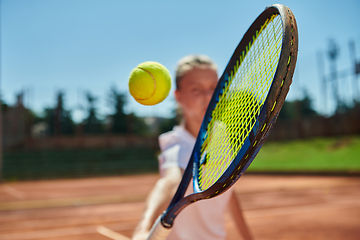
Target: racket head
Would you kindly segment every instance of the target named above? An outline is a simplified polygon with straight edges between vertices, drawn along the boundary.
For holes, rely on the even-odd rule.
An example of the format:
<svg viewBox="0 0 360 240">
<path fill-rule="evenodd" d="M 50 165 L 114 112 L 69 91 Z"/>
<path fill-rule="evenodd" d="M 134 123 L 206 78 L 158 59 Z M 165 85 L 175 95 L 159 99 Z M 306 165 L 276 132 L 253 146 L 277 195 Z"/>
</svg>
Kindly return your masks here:
<svg viewBox="0 0 360 240">
<path fill-rule="evenodd" d="M 197 201 L 214 197 L 222 193 L 232 186 L 236 181 L 247 169 L 265 141 L 269 132 L 276 120 L 289 90 L 296 63 L 298 43 L 297 27 L 295 17 L 289 8 L 279 3 L 266 8 L 253 23 L 243 37 L 233 54 L 218 83 L 208 107 L 196 141 L 192 155 L 179 187 L 168 209 L 164 214 L 161 221 L 164 226 L 171 227 L 173 221 L 180 211 L 188 205 Z M 192 178 L 194 193 L 184 197 L 185 191 Z M 271 66 L 266 65 L 271 60 Z M 256 71 L 260 67 L 261 71 Z"/>
<path fill-rule="evenodd" d="M 254 22 L 248 30 L 239 44 L 220 79 L 203 121 L 194 151 L 193 174 L 193 188 L 196 193 L 204 193 L 205 198 L 213 197 L 225 191 L 245 172 L 257 154 L 267 137 L 269 132 L 276 120 L 291 85 L 297 57 L 298 40 L 296 20 L 291 10 L 287 6 L 276 4 L 268 7 Z M 207 146 L 216 141 L 217 146 Z M 236 114 L 226 113 L 238 110 Z M 219 111 L 218 116 L 214 116 Z"/>
</svg>

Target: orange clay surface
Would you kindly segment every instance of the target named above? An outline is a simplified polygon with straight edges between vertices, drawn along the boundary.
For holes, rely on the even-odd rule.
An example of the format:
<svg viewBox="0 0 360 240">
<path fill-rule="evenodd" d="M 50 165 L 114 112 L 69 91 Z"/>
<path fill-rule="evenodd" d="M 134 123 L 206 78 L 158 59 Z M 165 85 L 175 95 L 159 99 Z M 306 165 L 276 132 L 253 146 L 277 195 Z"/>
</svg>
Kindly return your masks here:
<svg viewBox="0 0 360 240">
<path fill-rule="evenodd" d="M 26 240 L 30 239 L 65 240 L 104 240 L 109 239 L 96 232 L 96 226 L 101 225 L 127 236 L 131 235 L 142 213 L 145 199 L 158 177 L 157 175 L 130 176 L 62 180 L 34 181 L 7 183 L 0 184 L 0 240 Z M 300 240 L 307 239 L 312 240 L 359 239 L 360 233 L 360 177 L 278 176 L 254 175 L 245 175 L 235 184 L 235 190 L 241 201 L 245 217 L 255 239 L 260 240 Z M 241 239 L 228 212 L 227 219 L 228 239 L 235 240 Z"/>
</svg>

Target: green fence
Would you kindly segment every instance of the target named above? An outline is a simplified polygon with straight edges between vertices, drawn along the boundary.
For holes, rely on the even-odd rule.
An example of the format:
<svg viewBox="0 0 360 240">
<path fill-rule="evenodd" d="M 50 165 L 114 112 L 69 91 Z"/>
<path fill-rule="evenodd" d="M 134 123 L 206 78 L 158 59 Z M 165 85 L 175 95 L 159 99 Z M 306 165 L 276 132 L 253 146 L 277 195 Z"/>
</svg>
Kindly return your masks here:
<svg viewBox="0 0 360 240">
<path fill-rule="evenodd" d="M 141 147 L 132 147 L 134 148 L 111 149 L 95 149 L 73 150 L 50 150 L 24 151 L 8 151 L 3 154 L 3 177 L 5 181 L 37 179 L 70 178 L 97 176 L 121 175 L 139 173 L 156 172 L 158 167 L 157 156 L 157 152 L 151 148 Z"/>
</svg>

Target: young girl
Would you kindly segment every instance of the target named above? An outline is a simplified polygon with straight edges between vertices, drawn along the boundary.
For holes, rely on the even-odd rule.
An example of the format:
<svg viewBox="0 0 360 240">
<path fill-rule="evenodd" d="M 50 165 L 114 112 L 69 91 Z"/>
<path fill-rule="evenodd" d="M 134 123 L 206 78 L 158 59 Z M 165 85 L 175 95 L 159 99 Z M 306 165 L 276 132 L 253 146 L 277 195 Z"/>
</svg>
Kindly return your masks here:
<svg viewBox="0 0 360 240">
<path fill-rule="evenodd" d="M 183 121 L 179 126 L 175 126 L 172 131 L 160 135 L 159 140 L 161 151 L 159 158 L 159 162 L 160 178 L 147 199 L 145 209 L 142 218 L 135 230 L 133 236 L 133 240 L 141 240 L 146 239 L 155 220 L 167 207 L 171 200 L 181 180 L 182 175 L 187 165 L 206 110 L 218 81 L 216 66 L 208 57 L 199 55 L 192 55 L 183 58 L 179 61 L 176 73 L 176 83 L 175 98 L 182 112 Z M 252 238 L 244 220 L 238 199 L 232 189 L 230 189 L 218 197 L 207 200 L 200 201 L 189 206 L 180 213 L 175 220 L 171 232 L 167 239 L 174 240 L 226 240 L 226 235 L 224 213 L 228 207 L 231 214 L 243 238 L 247 240 L 251 240 Z M 193 192 L 191 184 L 189 185 L 186 195 Z"/>
</svg>

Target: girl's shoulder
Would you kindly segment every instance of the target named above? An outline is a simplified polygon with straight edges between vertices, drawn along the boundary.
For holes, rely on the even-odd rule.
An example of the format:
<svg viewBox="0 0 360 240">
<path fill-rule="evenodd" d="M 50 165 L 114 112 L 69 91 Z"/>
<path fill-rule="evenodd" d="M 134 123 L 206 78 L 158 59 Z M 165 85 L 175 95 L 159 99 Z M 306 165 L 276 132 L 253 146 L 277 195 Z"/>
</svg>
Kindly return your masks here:
<svg viewBox="0 0 360 240">
<path fill-rule="evenodd" d="M 171 131 L 164 133 L 159 136 L 159 141 L 160 149 L 163 151 L 175 145 L 179 144 L 183 145 L 184 144 L 190 144 L 190 145 L 194 144 L 195 140 L 182 126 L 175 126 Z"/>
</svg>

